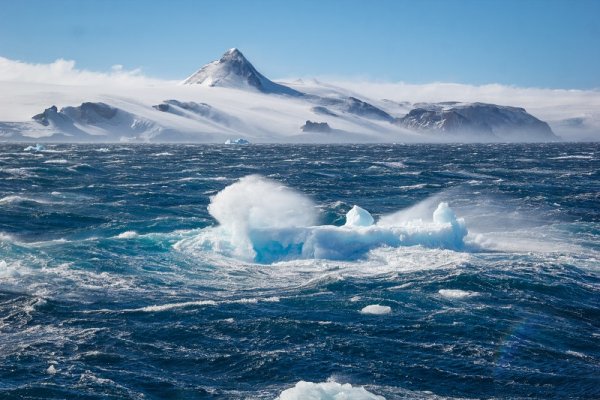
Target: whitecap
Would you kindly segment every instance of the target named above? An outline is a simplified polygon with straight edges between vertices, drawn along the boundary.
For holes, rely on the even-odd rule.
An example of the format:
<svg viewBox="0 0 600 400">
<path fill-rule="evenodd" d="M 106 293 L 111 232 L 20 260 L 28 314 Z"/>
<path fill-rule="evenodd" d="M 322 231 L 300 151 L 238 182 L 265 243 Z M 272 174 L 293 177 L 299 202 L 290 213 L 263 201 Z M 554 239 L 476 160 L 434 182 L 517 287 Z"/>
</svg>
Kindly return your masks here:
<svg viewBox="0 0 600 400">
<path fill-rule="evenodd" d="M 42 163 L 46 164 L 66 164 L 69 162 L 65 159 L 50 159 L 52 160 L 47 160 Z"/>
<path fill-rule="evenodd" d="M 446 298 L 455 299 L 461 299 L 476 296 L 478 295 L 478 292 L 467 291 L 456 289 L 440 289 L 438 292 L 440 295 Z"/>
<path fill-rule="evenodd" d="M 125 231 L 116 236 L 116 238 L 121 239 L 132 239 L 137 237 L 140 235 L 135 231 Z"/>
<path fill-rule="evenodd" d="M 6 204 L 22 202 L 34 202 L 40 204 L 53 204 L 50 201 L 42 199 L 28 197 L 24 196 L 14 195 L 10 195 L 2 198 L 0 198 L 0 204 Z"/>
<path fill-rule="evenodd" d="M 124 312 L 158 312 L 171 310 L 173 309 L 184 308 L 192 306 L 213 306 L 217 305 L 217 302 L 212 300 L 201 300 L 197 301 L 192 301 L 176 303 L 171 303 L 160 305 L 155 305 L 143 307 L 135 309 L 131 309 L 121 310 Z"/>
</svg>

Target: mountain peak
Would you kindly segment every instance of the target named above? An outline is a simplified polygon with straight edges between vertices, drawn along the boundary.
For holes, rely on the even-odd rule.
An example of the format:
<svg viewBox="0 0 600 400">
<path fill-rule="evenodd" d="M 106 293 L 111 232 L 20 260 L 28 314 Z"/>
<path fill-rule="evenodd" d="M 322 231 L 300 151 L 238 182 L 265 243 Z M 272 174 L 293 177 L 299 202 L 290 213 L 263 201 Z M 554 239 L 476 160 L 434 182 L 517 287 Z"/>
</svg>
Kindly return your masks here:
<svg viewBox="0 0 600 400">
<path fill-rule="evenodd" d="M 265 93 L 287 94 L 288 95 L 298 96 L 303 95 L 299 92 L 286 86 L 273 82 L 257 71 L 255 67 L 249 62 L 239 49 L 235 48 L 231 48 L 223 54 L 221 58 L 206 65 L 182 82 L 184 84 L 197 84 L 205 86 L 256 90 Z"/>
<path fill-rule="evenodd" d="M 239 49 L 235 48 L 231 48 L 224 54 L 227 55 L 241 55 L 243 58 L 243 55 Z"/>
</svg>

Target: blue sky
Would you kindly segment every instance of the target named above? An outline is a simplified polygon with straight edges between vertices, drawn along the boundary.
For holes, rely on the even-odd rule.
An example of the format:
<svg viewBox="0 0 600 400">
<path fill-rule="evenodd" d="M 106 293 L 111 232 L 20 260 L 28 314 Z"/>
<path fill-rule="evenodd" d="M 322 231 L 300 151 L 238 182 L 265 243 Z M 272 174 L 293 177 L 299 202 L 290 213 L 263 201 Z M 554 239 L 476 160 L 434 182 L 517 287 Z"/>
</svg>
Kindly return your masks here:
<svg viewBox="0 0 600 400">
<path fill-rule="evenodd" d="M 497 83 L 525 87 L 600 89 L 600 0 L 497 0 L 415 0 L 411 1 L 393 0 L 314 0 L 294 1 L 174 0 L 162 1 L 120 0 L 0 0 L 0 56 L 32 63 L 48 63 L 60 58 L 76 60 L 78 68 L 103 71 L 118 63 L 129 69 L 140 67 L 146 75 L 168 79 L 183 79 L 204 64 L 217 58 L 230 47 L 239 47 L 261 72 L 272 78 L 312 76 L 415 83 L 448 82 L 475 84 Z"/>
</svg>

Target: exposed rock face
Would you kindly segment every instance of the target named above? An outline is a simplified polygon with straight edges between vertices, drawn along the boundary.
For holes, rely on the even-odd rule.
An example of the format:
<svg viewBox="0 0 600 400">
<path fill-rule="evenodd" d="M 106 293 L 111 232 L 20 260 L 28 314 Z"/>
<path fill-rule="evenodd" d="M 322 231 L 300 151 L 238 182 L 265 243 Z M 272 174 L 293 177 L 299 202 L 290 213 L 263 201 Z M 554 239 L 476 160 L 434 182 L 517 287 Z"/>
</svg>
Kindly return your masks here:
<svg viewBox="0 0 600 400">
<path fill-rule="evenodd" d="M 238 49 L 233 48 L 226 52 L 219 60 L 209 63 L 182 82 L 185 84 L 197 84 L 207 86 L 213 86 L 257 90 L 264 93 L 284 94 L 294 96 L 302 96 L 303 94 L 286 86 L 273 82 L 257 71 L 254 66 L 250 63 Z"/>
<path fill-rule="evenodd" d="M 95 124 L 105 122 L 112 119 L 117 115 L 118 109 L 101 102 L 95 103 L 89 102 L 85 102 L 77 107 L 63 107 L 60 112 L 75 121 L 80 123 L 92 125 Z"/>
<path fill-rule="evenodd" d="M 44 110 L 42 113 L 33 116 L 32 119 L 37 122 L 44 126 L 49 126 L 51 121 L 59 121 L 66 122 L 69 120 L 63 115 L 59 114 L 57 107 L 54 105 Z"/>
<path fill-rule="evenodd" d="M 180 109 L 183 110 L 189 111 L 202 116 L 208 116 L 212 110 L 212 107 L 208 104 L 204 103 L 188 102 L 181 102 L 177 100 L 167 100 L 162 103 L 152 107 L 163 112 L 167 112 L 175 114 L 180 115 Z"/>
<path fill-rule="evenodd" d="M 300 128 L 304 132 L 331 132 L 332 130 L 328 124 L 329 123 L 323 122 L 313 122 L 309 120 L 307 120 L 305 124 Z"/>
<path fill-rule="evenodd" d="M 521 108 L 481 103 L 450 103 L 421 104 L 402 118 L 397 119 L 394 123 L 410 129 L 435 133 L 439 132 L 447 134 L 478 136 L 482 139 L 489 139 L 517 141 L 546 140 L 557 139 L 548 124 L 536 118 Z"/>
<path fill-rule="evenodd" d="M 206 103 L 188 102 L 183 102 L 176 100 L 167 100 L 162 103 L 152 107 L 162 112 L 166 112 L 187 118 L 196 119 L 207 119 L 222 125 L 229 126 L 238 122 L 237 118 L 227 114 Z"/>
<path fill-rule="evenodd" d="M 63 108 L 59 111 L 55 105 L 32 117 L 34 121 L 50 129 L 55 133 L 61 133 L 88 140 L 95 136 L 112 136 L 119 135 L 132 136 L 151 132 L 155 133 L 159 129 L 154 122 L 141 118 L 122 110 L 100 102 L 84 102 L 80 106 Z"/>
<path fill-rule="evenodd" d="M 437 110 L 418 108 L 412 110 L 404 117 L 397 121 L 398 123 L 410 129 L 427 131 L 458 132 L 490 134 L 492 133 L 490 126 L 480 121 L 468 119 L 455 110 Z"/>
<path fill-rule="evenodd" d="M 323 97 L 315 100 L 323 106 L 317 107 L 321 111 L 326 110 L 330 112 L 325 106 L 329 106 L 341 112 L 355 115 L 363 118 L 387 121 L 393 121 L 394 119 L 391 115 L 367 102 L 361 100 L 354 97 L 349 97 L 344 99 Z"/>
<path fill-rule="evenodd" d="M 317 114 L 331 116 L 337 117 L 337 114 L 334 113 L 327 108 L 322 106 L 316 106 L 311 108 L 311 111 Z"/>
<path fill-rule="evenodd" d="M 349 97 L 345 103 L 345 110 L 350 113 L 369 118 L 375 119 L 379 119 L 389 121 L 393 120 L 393 117 L 386 112 L 366 102 L 360 100 L 354 97 Z"/>
</svg>

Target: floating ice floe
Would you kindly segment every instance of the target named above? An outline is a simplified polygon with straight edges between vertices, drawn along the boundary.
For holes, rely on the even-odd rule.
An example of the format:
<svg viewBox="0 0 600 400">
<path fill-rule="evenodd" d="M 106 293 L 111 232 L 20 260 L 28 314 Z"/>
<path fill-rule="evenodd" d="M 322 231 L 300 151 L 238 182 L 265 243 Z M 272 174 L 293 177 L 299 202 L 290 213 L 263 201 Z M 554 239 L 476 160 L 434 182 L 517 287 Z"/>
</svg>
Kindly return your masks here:
<svg viewBox="0 0 600 400">
<path fill-rule="evenodd" d="M 459 299 L 471 297 L 478 295 L 478 293 L 477 292 L 467 291 L 456 289 L 440 289 L 438 292 L 440 295 L 446 298 L 455 299 Z"/>
<path fill-rule="evenodd" d="M 208 212 L 219 222 L 218 226 L 204 229 L 196 236 L 184 239 L 175 244 L 176 249 L 188 252 L 215 252 L 249 262 L 268 263 L 296 259 L 315 259 L 356 260 L 375 248 L 420 245 L 426 247 L 458 250 L 462 248 L 467 231 L 464 220 L 457 217 L 447 203 L 440 202 L 429 221 L 419 218 L 397 221 L 391 217 L 376 222 L 369 212 L 356 205 L 346 214 L 346 224 L 342 226 L 326 225 L 316 225 L 319 218 L 315 204 L 307 197 L 278 183 L 256 175 L 250 175 L 227 187 L 212 197 Z"/>
<path fill-rule="evenodd" d="M 378 304 L 372 304 L 374 305 L 369 305 L 362 308 L 360 312 L 361 314 L 382 315 L 389 314 L 391 311 L 391 307 L 387 306 L 383 306 Z"/>
<path fill-rule="evenodd" d="M 350 384 L 341 384 L 334 381 L 319 383 L 300 381 L 292 388 L 284 390 L 276 400 L 353 400 L 386 400 L 381 396 L 373 394 L 362 387 L 354 387 Z"/>
</svg>

